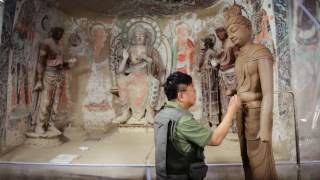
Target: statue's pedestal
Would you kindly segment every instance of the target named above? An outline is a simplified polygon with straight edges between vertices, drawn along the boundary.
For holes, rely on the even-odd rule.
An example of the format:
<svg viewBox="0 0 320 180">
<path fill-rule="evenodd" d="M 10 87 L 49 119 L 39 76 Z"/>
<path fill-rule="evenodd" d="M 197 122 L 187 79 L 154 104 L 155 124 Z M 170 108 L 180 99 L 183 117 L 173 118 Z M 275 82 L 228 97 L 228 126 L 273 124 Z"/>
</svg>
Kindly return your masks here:
<svg viewBox="0 0 320 180">
<path fill-rule="evenodd" d="M 33 132 L 26 132 L 27 140 L 23 143 L 28 146 L 41 147 L 50 147 L 57 146 L 62 144 L 62 142 L 60 139 L 60 135 L 62 135 L 62 133 L 60 132 L 47 131 L 47 132 L 41 134 Z"/>
<path fill-rule="evenodd" d="M 141 124 L 119 124 L 118 126 L 118 130 L 120 133 L 133 132 L 141 132 L 152 133 L 154 132 L 153 125 L 149 124 L 145 125 Z"/>
</svg>

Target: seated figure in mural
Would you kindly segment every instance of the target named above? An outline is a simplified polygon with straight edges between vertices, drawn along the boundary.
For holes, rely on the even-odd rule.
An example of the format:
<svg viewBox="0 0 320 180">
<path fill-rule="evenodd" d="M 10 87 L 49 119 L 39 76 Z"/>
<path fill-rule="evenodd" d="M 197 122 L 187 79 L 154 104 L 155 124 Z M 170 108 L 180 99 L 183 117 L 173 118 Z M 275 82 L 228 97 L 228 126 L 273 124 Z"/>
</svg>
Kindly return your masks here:
<svg viewBox="0 0 320 180">
<path fill-rule="evenodd" d="M 132 31 L 132 36 L 129 35 L 129 47 L 123 50 L 123 58 L 120 63 L 118 72 L 120 73 L 120 77 L 118 78 L 119 94 L 122 107 L 122 114 L 115 119 L 116 123 L 140 124 L 153 123 L 155 109 L 160 106 L 164 99 L 159 98 L 160 88 L 164 74 L 164 69 L 159 52 L 151 45 L 148 30 L 141 25 L 136 25 Z"/>
<path fill-rule="evenodd" d="M 277 179 L 277 178 L 272 149 L 272 132 L 273 116 L 272 112 L 273 108 L 273 58 L 268 48 L 252 42 L 252 27 L 251 23 L 246 17 L 242 16 L 240 6 L 235 5 L 225 9 L 224 14 L 224 18 L 225 27 L 232 42 L 241 49 L 240 50 L 235 63 L 235 69 L 237 80 L 237 94 L 240 98 L 242 102 L 242 108 L 241 112 L 237 114 L 237 127 L 244 170 L 246 179 L 267 179 L 265 180 Z"/>
<path fill-rule="evenodd" d="M 217 53 L 214 49 L 216 38 L 214 34 L 208 36 L 201 40 L 201 49 L 199 61 L 199 70 L 201 74 L 201 83 L 203 108 L 202 112 L 203 116 L 202 116 L 208 123 L 210 127 L 214 126 L 216 127 L 219 123 L 221 114 L 219 104 L 219 86 L 218 67 L 218 63 L 216 59 Z"/>
<path fill-rule="evenodd" d="M 70 65 L 74 64 L 77 60 L 74 58 L 64 61 L 62 50 L 60 46 L 60 41 L 62 38 L 64 33 L 64 29 L 60 27 L 55 27 L 51 29 L 51 37 L 44 40 L 44 42 L 40 44 L 39 58 L 37 64 L 36 70 L 35 85 L 34 90 L 36 93 L 36 101 L 35 110 L 33 114 L 33 120 L 35 124 L 34 132 L 37 134 L 45 134 L 50 132 L 50 134 L 57 135 L 62 134 L 55 126 L 55 120 L 56 120 L 59 102 L 63 91 L 63 87 L 65 80 L 65 69 L 70 68 Z"/>
</svg>

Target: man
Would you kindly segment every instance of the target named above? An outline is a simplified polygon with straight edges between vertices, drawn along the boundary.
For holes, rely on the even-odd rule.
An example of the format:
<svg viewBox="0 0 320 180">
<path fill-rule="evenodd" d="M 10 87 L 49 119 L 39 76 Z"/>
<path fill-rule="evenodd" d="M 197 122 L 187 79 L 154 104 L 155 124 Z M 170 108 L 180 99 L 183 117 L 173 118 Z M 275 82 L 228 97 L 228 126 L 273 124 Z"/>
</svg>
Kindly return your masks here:
<svg viewBox="0 0 320 180">
<path fill-rule="evenodd" d="M 51 133 L 49 134 L 58 135 L 62 133 L 55 127 L 54 123 L 56 119 L 57 115 L 59 101 L 63 91 L 63 87 L 65 79 L 65 74 L 64 70 L 69 68 L 73 64 L 78 60 L 74 58 L 64 62 L 62 50 L 60 46 L 60 41 L 62 38 L 64 33 L 64 29 L 60 27 L 55 27 L 51 29 L 51 36 L 45 40 L 40 46 L 39 57 L 37 64 L 35 83 L 34 91 L 37 92 L 38 99 L 36 103 L 36 109 L 33 114 L 33 118 L 35 122 L 35 128 L 34 132 L 37 134 L 46 134 L 49 132 Z"/>
<path fill-rule="evenodd" d="M 179 180 L 190 179 L 202 179 L 206 176 L 207 168 L 204 162 L 203 148 L 207 145 L 214 146 L 220 145 L 222 141 L 225 137 L 232 123 L 233 117 L 239 108 L 241 103 L 237 96 L 232 97 L 229 106 L 228 111 L 223 120 L 213 133 L 211 129 L 203 127 L 200 123 L 196 121 L 188 110 L 188 109 L 196 103 L 196 93 L 193 85 L 191 76 L 180 72 L 175 72 L 169 76 L 165 84 L 165 91 L 168 101 L 163 109 L 156 115 L 154 124 L 155 132 L 156 169 L 157 177 L 158 180 L 167 179 L 165 180 L 175 179 Z"/>
<path fill-rule="evenodd" d="M 272 127 L 273 121 L 272 117 L 273 103 L 273 59 L 272 55 L 268 49 L 262 45 L 252 43 L 252 26 L 250 21 L 245 17 L 241 15 L 241 7 L 236 5 L 228 8 L 224 11 L 225 24 L 229 37 L 234 44 L 240 48 L 240 51 L 236 59 L 235 68 L 237 83 L 237 94 L 243 103 L 241 111 L 237 117 L 237 127 L 241 151 L 241 153 L 246 179 L 259 179 L 272 180 L 277 178 L 272 149 Z"/>
</svg>

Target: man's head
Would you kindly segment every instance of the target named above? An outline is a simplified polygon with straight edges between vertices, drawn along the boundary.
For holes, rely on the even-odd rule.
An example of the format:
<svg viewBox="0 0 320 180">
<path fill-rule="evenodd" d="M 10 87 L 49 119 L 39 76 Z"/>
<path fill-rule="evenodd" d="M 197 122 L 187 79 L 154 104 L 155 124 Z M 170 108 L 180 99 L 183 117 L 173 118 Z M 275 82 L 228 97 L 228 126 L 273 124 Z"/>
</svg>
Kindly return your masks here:
<svg viewBox="0 0 320 180">
<path fill-rule="evenodd" d="M 61 37 L 62 39 L 64 33 L 64 29 L 61 27 L 53 27 L 50 32 L 51 33 L 51 37 L 55 40 L 57 41 L 61 40 Z"/>
<path fill-rule="evenodd" d="M 225 28 L 230 39 L 233 43 L 239 47 L 241 47 L 251 40 L 252 32 L 252 26 L 250 21 L 246 17 L 242 16 L 241 11 L 241 7 L 237 5 L 234 5 L 224 10 L 225 26 Z"/>
<path fill-rule="evenodd" d="M 195 104 L 196 100 L 196 93 L 192 82 L 192 78 L 190 75 L 180 72 L 174 72 L 168 77 L 164 87 L 165 93 L 169 101 L 175 100 L 176 101 L 184 107 L 189 108 Z"/>
</svg>

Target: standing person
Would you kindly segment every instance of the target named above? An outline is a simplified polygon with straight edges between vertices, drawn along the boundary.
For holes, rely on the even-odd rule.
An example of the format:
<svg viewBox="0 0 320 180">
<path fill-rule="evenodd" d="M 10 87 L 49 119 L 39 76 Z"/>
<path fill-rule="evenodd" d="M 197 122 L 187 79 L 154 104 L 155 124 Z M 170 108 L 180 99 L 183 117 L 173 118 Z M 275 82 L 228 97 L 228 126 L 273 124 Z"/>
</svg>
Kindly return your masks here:
<svg viewBox="0 0 320 180">
<path fill-rule="evenodd" d="M 241 7 L 237 5 L 227 8 L 224 12 L 225 24 L 229 37 L 234 44 L 240 48 L 240 50 L 235 63 L 235 69 L 237 81 L 237 94 L 243 103 L 241 111 L 237 117 L 237 127 L 244 170 L 246 179 L 263 180 L 272 180 L 277 179 L 277 177 L 272 149 L 273 101 L 273 58 L 268 48 L 262 45 L 253 43 L 252 40 L 252 26 L 250 21 L 245 17 L 241 15 Z"/>
<path fill-rule="evenodd" d="M 51 34 L 50 38 L 45 39 L 43 43 L 40 46 L 39 59 L 37 63 L 36 75 L 34 91 L 38 92 L 38 98 L 35 112 L 33 115 L 33 119 L 35 119 L 35 130 L 34 130 L 36 134 L 44 134 L 48 132 L 52 134 L 58 135 L 62 133 L 55 127 L 55 122 L 57 115 L 58 107 L 61 95 L 62 95 L 64 82 L 65 78 L 65 69 L 68 69 L 70 65 L 75 63 L 77 60 L 73 58 L 67 61 L 64 61 L 62 50 L 60 46 L 60 41 L 62 38 L 64 33 L 64 29 L 60 27 L 55 27 L 51 29 Z"/>
<path fill-rule="evenodd" d="M 220 145 L 227 133 L 232 123 L 233 116 L 235 115 L 240 106 L 241 102 L 237 96 L 232 97 L 229 106 L 228 111 L 222 122 L 220 124 L 214 131 L 203 126 L 193 118 L 192 114 L 187 110 L 196 103 L 196 93 L 192 81 L 192 77 L 186 74 L 179 72 L 175 72 L 169 76 L 165 84 L 165 91 L 168 101 L 163 109 L 156 115 L 154 127 L 155 131 L 156 172 L 158 180 L 166 179 L 164 180 L 178 179 L 176 180 L 203 179 L 206 175 L 207 171 L 207 167 L 204 161 L 204 155 L 203 150 L 206 145 L 213 146 Z"/>
</svg>

